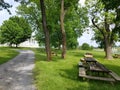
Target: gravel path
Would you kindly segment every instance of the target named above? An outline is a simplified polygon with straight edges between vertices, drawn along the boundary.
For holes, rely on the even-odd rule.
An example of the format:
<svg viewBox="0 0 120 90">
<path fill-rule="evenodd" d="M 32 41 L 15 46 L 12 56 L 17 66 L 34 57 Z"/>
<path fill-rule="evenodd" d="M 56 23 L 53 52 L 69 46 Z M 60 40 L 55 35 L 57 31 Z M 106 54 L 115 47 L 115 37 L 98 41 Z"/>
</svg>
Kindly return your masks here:
<svg viewBox="0 0 120 90">
<path fill-rule="evenodd" d="M 32 70 L 34 67 L 34 53 L 32 51 L 28 50 L 19 50 L 20 54 L 13 59 L 8 62 L 4 64 L 0 65 L 0 90 L 35 90 L 35 87 L 33 83 L 34 83 L 33 81 Z"/>
</svg>

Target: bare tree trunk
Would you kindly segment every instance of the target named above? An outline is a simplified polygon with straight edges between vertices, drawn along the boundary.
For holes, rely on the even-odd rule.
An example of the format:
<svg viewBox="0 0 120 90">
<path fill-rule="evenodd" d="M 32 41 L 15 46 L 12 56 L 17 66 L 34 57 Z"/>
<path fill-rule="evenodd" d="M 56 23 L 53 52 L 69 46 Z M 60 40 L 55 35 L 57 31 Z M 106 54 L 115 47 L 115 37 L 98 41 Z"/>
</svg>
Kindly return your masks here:
<svg viewBox="0 0 120 90">
<path fill-rule="evenodd" d="M 61 12 L 60 17 L 61 25 L 62 39 L 62 53 L 61 57 L 64 58 L 65 58 L 66 54 L 66 35 L 64 27 L 64 18 L 65 14 L 64 5 L 64 0 L 61 0 Z"/>
<path fill-rule="evenodd" d="M 46 15 L 45 11 L 44 0 L 40 0 L 40 3 L 42 15 L 42 23 L 45 36 L 45 47 L 47 56 L 47 60 L 50 61 L 51 59 L 51 55 L 50 42 L 49 38 L 50 34 L 49 36 L 49 30 L 47 28 Z"/>
<path fill-rule="evenodd" d="M 105 39 L 105 58 L 108 60 L 112 60 L 113 59 L 112 54 L 112 44 L 109 44 L 111 43 L 107 40 L 109 39 Z"/>
<path fill-rule="evenodd" d="M 112 37 L 111 34 L 110 35 L 111 32 L 109 28 L 110 25 L 108 24 L 107 17 L 109 16 L 105 15 L 105 19 L 104 19 L 104 26 L 105 26 L 105 29 L 106 31 L 104 35 L 104 40 L 105 40 L 105 48 L 106 50 L 105 49 L 106 59 L 111 60 L 114 58 L 112 57 L 112 44 L 113 44 L 113 41 L 111 40 L 111 38 Z M 106 33 L 107 32 L 107 33 Z"/>
</svg>

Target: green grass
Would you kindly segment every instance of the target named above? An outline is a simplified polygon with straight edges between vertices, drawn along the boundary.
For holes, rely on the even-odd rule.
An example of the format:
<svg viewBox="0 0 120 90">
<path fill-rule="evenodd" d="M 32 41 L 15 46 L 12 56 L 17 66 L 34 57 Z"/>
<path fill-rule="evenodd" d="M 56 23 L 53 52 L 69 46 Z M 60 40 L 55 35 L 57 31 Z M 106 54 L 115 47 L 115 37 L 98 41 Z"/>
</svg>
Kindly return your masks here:
<svg viewBox="0 0 120 90">
<path fill-rule="evenodd" d="M 78 50 L 71 50 L 67 51 L 67 55 L 65 60 L 61 59 L 59 51 L 58 56 L 53 56 L 51 61 L 50 62 L 46 61 L 45 53 L 44 55 L 43 50 L 37 49 L 35 50 L 34 50 L 36 54 L 36 62 L 35 60 L 36 65 L 34 71 L 35 79 L 35 83 L 37 87 L 37 90 L 119 90 L 120 86 L 120 83 L 115 83 L 113 87 L 109 82 L 93 80 L 85 81 L 81 80 L 83 79 L 78 78 L 78 68 L 77 66 L 79 61 L 83 56 L 86 51 Z M 102 51 L 97 51 L 93 50 L 95 51 L 90 51 L 98 61 L 105 65 L 108 68 L 112 70 L 118 74 L 119 76 L 120 74 L 120 61 L 119 59 L 108 61 L 104 59 L 104 52 Z"/>
<path fill-rule="evenodd" d="M 18 51 L 17 53 L 14 49 L 13 51 L 13 48 L 0 47 L 0 64 L 2 64 L 15 57 L 18 53 Z"/>
<path fill-rule="evenodd" d="M 109 83 L 109 82 L 93 80 L 85 81 L 81 80 L 83 79 L 78 78 L 78 66 L 77 66 L 79 61 L 87 51 L 77 50 L 69 50 L 67 51 L 67 55 L 65 60 L 61 59 L 60 51 L 56 51 L 58 54 L 58 56 L 53 56 L 51 61 L 50 62 L 46 61 L 46 57 L 43 49 L 31 49 L 35 52 L 35 57 L 36 55 L 34 74 L 35 79 L 35 83 L 37 87 L 37 90 L 119 90 L 120 86 L 120 83 L 115 83 L 114 86 Z M 109 61 L 104 59 L 104 53 L 103 51 L 99 51 L 93 50 L 95 51 L 90 51 L 94 56 L 97 60 L 98 61 L 105 65 L 108 68 L 112 70 L 118 74 L 120 77 L 120 59 L 110 60 Z M 6 48 L 0 47 L 0 64 L 4 63 L 16 56 L 19 53 L 12 49 L 15 49 L 13 48 Z M 32 48 L 17 48 L 20 49 L 30 49 Z"/>
</svg>

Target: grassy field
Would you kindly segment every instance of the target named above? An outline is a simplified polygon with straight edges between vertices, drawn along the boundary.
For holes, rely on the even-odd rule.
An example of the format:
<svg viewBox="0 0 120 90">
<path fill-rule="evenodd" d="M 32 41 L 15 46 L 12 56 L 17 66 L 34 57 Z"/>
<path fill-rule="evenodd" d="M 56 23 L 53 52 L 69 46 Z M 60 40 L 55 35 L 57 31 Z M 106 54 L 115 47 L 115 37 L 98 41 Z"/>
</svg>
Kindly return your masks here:
<svg viewBox="0 0 120 90">
<path fill-rule="evenodd" d="M 83 81 L 82 79 L 78 78 L 78 66 L 77 66 L 79 61 L 87 51 L 77 50 L 71 50 L 67 51 L 67 55 L 65 60 L 61 59 L 60 54 L 60 52 L 58 52 L 58 56 L 54 56 L 52 57 L 52 61 L 48 62 L 46 61 L 45 54 L 44 55 L 43 50 L 35 49 L 37 50 L 34 50 L 36 54 L 36 62 L 35 60 L 36 65 L 34 70 L 35 80 L 36 85 L 38 89 L 39 90 L 119 90 L 120 86 L 120 83 L 115 83 L 113 87 L 110 82 L 100 81 L 95 80 Z M 108 68 L 112 70 L 118 74 L 119 76 L 120 74 L 120 61 L 119 59 L 108 61 L 104 59 L 104 53 L 105 52 L 101 51 L 93 50 L 95 51 L 90 51 L 98 61 L 105 65 Z"/>
<path fill-rule="evenodd" d="M 13 48 L 0 47 L 0 64 L 2 64 L 15 57 L 18 53 L 18 51 L 17 53 L 14 49 L 13 51 Z"/>
<path fill-rule="evenodd" d="M 85 81 L 79 78 L 78 77 L 78 63 L 79 61 L 87 51 L 79 50 L 68 50 L 67 53 L 66 59 L 61 59 L 60 51 L 56 51 L 58 55 L 52 57 L 52 61 L 48 62 L 47 60 L 46 62 L 46 57 L 44 51 L 45 50 L 37 49 L 32 49 L 35 53 L 35 58 L 36 56 L 35 63 L 36 64 L 35 66 L 34 73 L 35 83 L 37 87 L 37 90 L 119 90 L 120 86 L 120 83 L 114 83 L 114 86 L 109 82 L 93 80 Z M 97 60 L 98 61 L 105 65 L 106 67 L 115 72 L 120 76 L 120 59 L 111 60 L 109 61 L 104 59 L 104 52 L 100 50 L 93 50 L 95 51 L 90 51 L 94 56 Z M 14 48 L 1 48 L 0 46 L 0 64 L 4 63 L 14 57 L 19 53 L 12 49 Z M 19 48 L 22 49 L 28 49 L 26 48 Z"/>
</svg>

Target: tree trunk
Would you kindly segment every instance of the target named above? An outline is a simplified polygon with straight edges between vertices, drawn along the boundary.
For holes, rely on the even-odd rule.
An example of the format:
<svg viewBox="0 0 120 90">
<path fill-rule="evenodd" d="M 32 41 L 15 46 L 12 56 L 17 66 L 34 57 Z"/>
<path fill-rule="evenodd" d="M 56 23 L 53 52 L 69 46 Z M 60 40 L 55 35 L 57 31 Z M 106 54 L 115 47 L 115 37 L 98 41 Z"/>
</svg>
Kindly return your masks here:
<svg viewBox="0 0 120 90">
<path fill-rule="evenodd" d="M 112 54 L 112 44 L 109 44 L 111 43 L 107 40 L 109 39 L 105 39 L 105 58 L 108 60 L 112 60 L 113 59 Z"/>
<path fill-rule="evenodd" d="M 42 15 L 42 23 L 45 36 L 45 47 L 47 56 L 47 60 L 50 61 L 51 59 L 51 55 L 50 42 L 49 35 L 50 37 L 49 32 L 49 30 L 47 28 L 46 15 L 45 11 L 44 0 L 40 0 L 41 11 Z"/>
<path fill-rule="evenodd" d="M 104 40 L 105 40 L 105 53 L 106 55 L 105 56 L 106 56 L 106 59 L 111 60 L 114 58 L 112 57 L 112 44 L 113 44 L 113 41 L 111 40 L 111 37 L 112 37 L 110 33 L 112 32 L 110 31 L 109 27 L 111 26 L 109 24 L 107 20 L 107 18 L 109 16 L 105 15 L 104 24 L 105 25 L 105 30 L 107 31 L 104 33 Z M 107 11 L 106 11 L 107 12 Z M 106 33 L 107 32 L 107 33 Z"/>
<path fill-rule="evenodd" d="M 16 49 L 18 46 L 18 44 L 16 44 Z"/>
<path fill-rule="evenodd" d="M 64 0 L 61 0 L 61 11 L 60 18 L 61 24 L 59 25 L 61 25 L 62 39 L 62 52 L 61 57 L 64 59 L 66 55 L 66 35 L 64 27 L 64 18 L 65 14 L 64 5 Z"/>
</svg>

